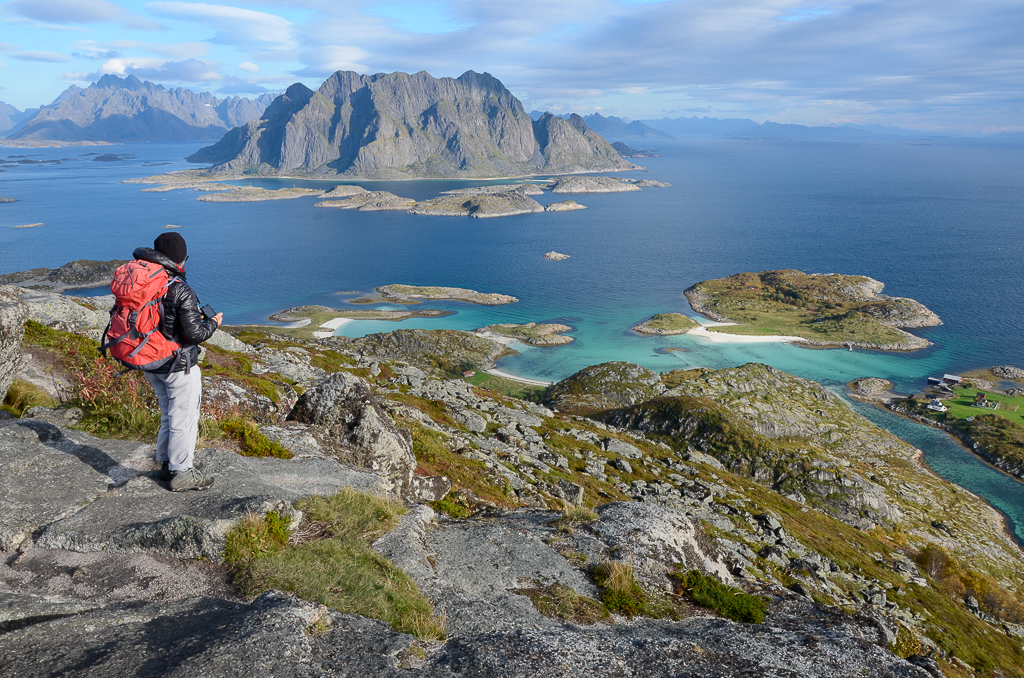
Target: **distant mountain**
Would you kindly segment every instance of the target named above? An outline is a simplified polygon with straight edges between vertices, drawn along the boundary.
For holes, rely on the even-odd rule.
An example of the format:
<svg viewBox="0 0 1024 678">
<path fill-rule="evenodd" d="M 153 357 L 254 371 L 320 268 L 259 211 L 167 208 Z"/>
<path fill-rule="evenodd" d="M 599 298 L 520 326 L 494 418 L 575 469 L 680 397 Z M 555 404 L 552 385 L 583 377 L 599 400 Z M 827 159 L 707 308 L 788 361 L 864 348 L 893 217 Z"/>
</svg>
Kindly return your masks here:
<svg viewBox="0 0 1024 678">
<path fill-rule="evenodd" d="M 294 84 L 268 107 L 260 119 L 229 131 L 220 141 L 193 154 L 188 161 L 211 163 L 217 171 L 275 174 L 294 174 L 392 179 L 423 177 L 490 177 L 632 168 L 577 114 L 564 119 L 547 113 L 532 121 L 521 104 L 494 76 L 468 71 L 458 78 L 434 78 L 425 72 L 364 75 L 342 70 L 329 77 L 315 92 L 301 84 Z"/>
<path fill-rule="evenodd" d="M 97 82 L 84 89 L 72 85 L 49 105 L 43 107 L 19 129 L 7 137 L 14 139 L 40 139 L 64 141 L 97 141 L 118 142 L 141 141 L 190 141 L 220 138 L 226 130 L 258 118 L 275 97 L 269 93 L 253 100 L 237 96 L 221 99 L 211 94 L 180 88 L 167 90 L 163 86 L 140 80 L 131 74 L 123 79 L 113 75 L 105 75 Z"/>
<path fill-rule="evenodd" d="M 33 116 L 39 109 L 30 109 L 27 111 L 21 111 L 15 107 L 0 101 L 0 133 L 6 132 L 13 129 Z"/>
<path fill-rule="evenodd" d="M 690 135 L 719 136 L 738 136 L 763 138 L 840 140 L 877 138 L 881 136 L 898 137 L 911 137 L 936 136 L 929 133 L 895 127 L 876 125 L 862 126 L 851 124 L 833 127 L 775 123 L 770 121 L 760 124 L 748 119 L 720 119 L 694 116 L 690 118 L 682 117 L 674 119 L 664 118 L 657 120 L 641 120 L 643 124 L 654 126 L 677 136 Z"/>
<path fill-rule="evenodd" d="M 647 125 L 640 121 L 628 121 L 614 116 L 605 117 L 597 113 L 582 117 L 588 126 L 604 136 L 646 138 L 671 138 L 672 135 Z"/>
</svg>

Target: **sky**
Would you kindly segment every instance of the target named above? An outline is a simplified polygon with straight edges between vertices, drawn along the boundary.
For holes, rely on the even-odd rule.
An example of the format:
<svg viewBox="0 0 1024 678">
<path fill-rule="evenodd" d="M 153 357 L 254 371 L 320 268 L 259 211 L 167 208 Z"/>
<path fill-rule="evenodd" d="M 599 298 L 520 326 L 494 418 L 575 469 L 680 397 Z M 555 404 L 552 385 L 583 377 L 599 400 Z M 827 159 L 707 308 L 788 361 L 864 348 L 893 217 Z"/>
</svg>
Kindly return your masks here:
<svg viewBox="0 0 1024 678">
<path fill-rule="evenodd" d="M 437 77 L 455 77 L 468 70 L 493 74 L 521 99 L 526 109 L 651 119 L 703 116 L 814 125 L 879 124 L 934 131 L 981 133 L 1024 130 L 1024 0 L 878 0 L 874 1 L 730 0 L 521 0 L 512 3 L 483 0 L 282 0 L 221 3 L 174 0 L 9 0 L 0 3 L 0 100 L 23 109 L 48 103 L 70 85 L 86 86 L 107 72 L 227 96 L 280 92 L 296 81 L 315 89 L 336 69 L 368 73 L 424 70 Z"/>
</svg>

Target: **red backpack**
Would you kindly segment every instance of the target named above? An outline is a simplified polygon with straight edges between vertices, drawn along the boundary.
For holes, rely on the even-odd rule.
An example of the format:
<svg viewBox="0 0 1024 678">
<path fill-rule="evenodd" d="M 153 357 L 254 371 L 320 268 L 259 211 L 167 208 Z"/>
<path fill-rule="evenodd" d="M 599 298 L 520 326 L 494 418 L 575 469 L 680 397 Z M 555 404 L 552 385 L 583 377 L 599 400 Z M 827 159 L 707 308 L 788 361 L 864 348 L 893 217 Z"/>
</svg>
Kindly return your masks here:
<svg viewBox="0 0 1024 678">
<path fill-rule="evenodd" d="M 163 307 L 163 298 L 170 284 L 181 279 L 170 276 L 162 265 L 140 260 L 134 260 L 119 267 L 116 271 L 110 288 L 116 299 L 104 337 L 106 341 L 99 349 L 105 356 L 108 349 L 110 355 L 130 369 L 143 370 L 154 370 L 179 357 L 181 344 L 166 339 L 160 330 L 164 314 Z"/>
</svg>

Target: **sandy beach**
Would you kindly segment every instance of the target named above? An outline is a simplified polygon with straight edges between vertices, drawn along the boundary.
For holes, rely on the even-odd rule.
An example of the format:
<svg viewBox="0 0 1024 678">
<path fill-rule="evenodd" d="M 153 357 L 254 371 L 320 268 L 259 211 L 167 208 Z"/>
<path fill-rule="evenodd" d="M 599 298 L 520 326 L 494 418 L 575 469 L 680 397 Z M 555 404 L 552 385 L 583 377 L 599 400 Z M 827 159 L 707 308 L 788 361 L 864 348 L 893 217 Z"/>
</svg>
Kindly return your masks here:
<svg viewBox="0 0 1024 678">
<path fill-rule="evenodd" d="M 710 331 L 708 328 L 713 327 L 734 325 L 736 323 L 708 322 L 687 331 L 686 335 L 700 337 L 714 343 L 770 343 L 779 342 L 783 343 L 802 342 L 807 340 L 801 337 L 781 335 L 741 335 Z"/>
<path fill-rule="evenodd" d="M 518 376 L 504 372 L 495 368 L 484 370 L 488 374 L 531 385 L 540 386 L 550 386 L 555 382 L 536 380 Z"/>
<path fill-rule="evenodd" d="M 316 338 L 327 338 L 335 335 L 335 331 L 346 323 L 352 322 L 353 319 L 347 318 L 335 318 L 320 325 L 321 328 L 324 328 L 329 331 L 318 331 L 313 333 Z"/>
</svg>

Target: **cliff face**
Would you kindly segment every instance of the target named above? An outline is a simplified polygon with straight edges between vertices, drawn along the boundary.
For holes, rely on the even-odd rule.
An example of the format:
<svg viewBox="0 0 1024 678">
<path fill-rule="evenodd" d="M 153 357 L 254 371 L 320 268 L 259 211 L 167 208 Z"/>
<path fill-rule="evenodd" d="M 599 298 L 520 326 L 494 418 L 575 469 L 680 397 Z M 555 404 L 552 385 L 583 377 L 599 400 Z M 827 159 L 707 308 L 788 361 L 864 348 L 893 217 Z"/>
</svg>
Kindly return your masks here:
<svg viewBox="0 0 1024 678">
<path fill-rule="evenodd" d="M 168 89 L 130 75 L 123 79 L 113 75 L 106 75 L 85 89 L 74 86 L 68 88 L 51 104 L 43 108 L 10 137 L 67 141 L 81 141 L 86 140 L 116 142 L 139 141 L 188 141 L 218 138 L 226 130 L 259 117 L 271 101 L 270 94 L 252 100 L 236 96 L 222 99 L 205 92 L 199 93 L 183 88 Z"/>
<path fill-rule="evenodd" d="M 434 78 L 425 72 L 365 75 L 340 71 L 328 78 L 315 93 L 300 85 L 294 85 L 269 107 L 261 119 L 232 130 L 219 143 L 196 152 L 189 161 L 211 163 L 219 170 L 267 173 L 300 173 L 378 178 L 511 176 L 535 173 L 629 168 L 604 139 L 589 129 L 580 117 L 564 120 L 547 115 L 534 123 L 518 101 L 495 77 L 470 71 L 457 78 Z"/>
</svg>

